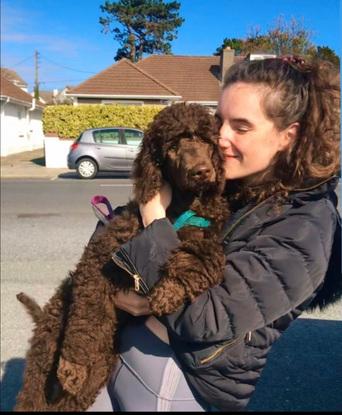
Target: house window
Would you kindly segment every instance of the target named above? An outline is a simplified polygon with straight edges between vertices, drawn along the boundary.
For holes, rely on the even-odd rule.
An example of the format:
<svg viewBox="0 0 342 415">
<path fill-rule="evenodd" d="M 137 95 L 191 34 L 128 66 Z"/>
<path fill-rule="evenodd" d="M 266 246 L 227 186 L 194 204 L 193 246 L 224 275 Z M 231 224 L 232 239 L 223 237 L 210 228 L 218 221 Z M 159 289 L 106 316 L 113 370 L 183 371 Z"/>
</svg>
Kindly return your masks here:
<svg viewBox="0 0 342 415">
<path fill-rule="evenodd" d="M 17 114 L 18 119 L 21 120 L 24 118 L 26 118 L 26 110 L 24 109 L 18 109 Z"/>
</svg>

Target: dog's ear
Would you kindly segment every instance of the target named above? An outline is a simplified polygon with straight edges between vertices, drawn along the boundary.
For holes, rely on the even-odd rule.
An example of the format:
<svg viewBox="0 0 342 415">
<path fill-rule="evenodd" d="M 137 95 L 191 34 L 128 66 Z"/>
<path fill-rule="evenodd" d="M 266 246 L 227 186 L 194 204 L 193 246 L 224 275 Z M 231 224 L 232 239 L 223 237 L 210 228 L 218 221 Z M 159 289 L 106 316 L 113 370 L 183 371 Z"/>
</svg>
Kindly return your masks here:
<svg viewBox="0 0 342 415">
<path fill-rule="evenodd" d="M 144 204 L 153 198 L 160 189 L 163 183 L 163 178 L 161 168 L 162 160 L 157 148 L 153 143 L 157 140 L 152 138 L 150 132 L 147 132 L 144 137 L 141 149 L 133 164 L 133 171 L 132 175 L 134 180 L 134 194 L 136 202 Z"/>
</svg>

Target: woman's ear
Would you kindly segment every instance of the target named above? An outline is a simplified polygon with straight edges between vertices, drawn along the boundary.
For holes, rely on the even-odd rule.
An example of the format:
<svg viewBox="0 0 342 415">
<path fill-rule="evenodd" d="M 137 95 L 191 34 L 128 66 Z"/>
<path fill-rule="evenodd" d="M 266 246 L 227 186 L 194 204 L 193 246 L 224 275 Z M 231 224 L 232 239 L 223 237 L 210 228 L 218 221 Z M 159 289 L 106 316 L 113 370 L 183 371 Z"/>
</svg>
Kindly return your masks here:
<svg viewBox="0 0 342 415">
<path fill-rule="evenodd" d="M 300 125 L 298 122 L 294 122 L 296 123 L 293 123 L 281 132 L 281 137 L 279 143 L 279 151 L 286 150 L 284 149 L 292 148 L 298 136 Z"/>
</svg>

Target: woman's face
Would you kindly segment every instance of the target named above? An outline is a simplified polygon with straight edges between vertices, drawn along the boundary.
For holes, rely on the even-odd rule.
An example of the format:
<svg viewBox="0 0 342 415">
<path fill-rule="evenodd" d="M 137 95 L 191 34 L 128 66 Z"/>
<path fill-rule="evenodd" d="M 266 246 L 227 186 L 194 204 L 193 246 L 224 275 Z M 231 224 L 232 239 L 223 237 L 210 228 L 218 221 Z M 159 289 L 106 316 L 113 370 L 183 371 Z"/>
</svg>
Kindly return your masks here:
<svg viewBox="0 0 342 415">
<path fill-rule="evenodd" d="M 289 143 L 289 138 L 286 130 L 281 132 L 277 130 L 273 122 L 267 118 L 262 107 L 262 100 L 265 92 L 265 87 L 257 84 L 249 84 L 241 82 L 237 82 L 225 88 L 222 93 L 218 107 L 217 116 L 221 123 L 219 144 L 225 156 L 225 163 L 226 179 L 237 179 L 244 178 L 263 171 L 270 165 L 272 160 L 276 153 L 287 147 Z"/>
</svg>

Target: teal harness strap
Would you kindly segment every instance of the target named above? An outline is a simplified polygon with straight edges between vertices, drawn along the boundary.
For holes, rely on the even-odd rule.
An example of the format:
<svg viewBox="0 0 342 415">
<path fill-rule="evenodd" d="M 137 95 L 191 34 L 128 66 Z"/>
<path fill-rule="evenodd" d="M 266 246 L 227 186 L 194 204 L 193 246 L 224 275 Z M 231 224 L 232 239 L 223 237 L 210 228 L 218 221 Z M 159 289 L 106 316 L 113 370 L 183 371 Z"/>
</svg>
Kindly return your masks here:
<svg viewBox="0 0 342 415">
<path fill-rule="evenodd" d="M 191 210 L 190 210 L 183 212 L 176 220 L 173 224 L 173 226 L 176 231 L 180 229 L 185 226 L 207 227 L 210 226 L 210 220 L 208 220 L 202 217 L 196 216 L 195 212 Z"/>
</svg>

